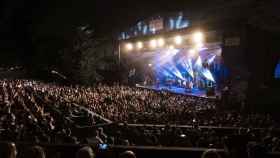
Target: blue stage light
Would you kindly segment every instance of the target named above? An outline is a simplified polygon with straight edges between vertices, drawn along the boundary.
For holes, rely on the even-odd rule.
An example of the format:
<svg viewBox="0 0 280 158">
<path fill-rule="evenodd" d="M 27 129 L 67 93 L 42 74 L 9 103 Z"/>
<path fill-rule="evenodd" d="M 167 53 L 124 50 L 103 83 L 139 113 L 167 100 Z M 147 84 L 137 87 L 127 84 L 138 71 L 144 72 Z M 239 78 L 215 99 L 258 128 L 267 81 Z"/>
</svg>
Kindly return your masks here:
<svg viewBox="0 0 280 158">
<path fill-rule="evenodd" d="M 155 71 L 156 77 L 157 78 L 164 82 L 168 79 L 178 80 L 185 81 L 192 81 L 195 77 L 197 81 L 198 80 L 206 83 L 207 82 L 216 83 L 220 80 L 216 81 L 217 76 L 221 70 L 218 70 L 215 66 L 211 66 L 211 72 L 209 67 L 204 67 L 202 63 L 211 63 L 212 65 L 219 64 L 216 53 L 211 52 L 196 52 L 198 53 L 197 57 L 192 57 L 185 53 L 188 50 L 180 49 L 166 49 L 162 48 L 157 50 L 153 53 L 153 67 Z"/>
<path fill-rule="evenodd" d="M 168 49 L 160 51 L 159 55 L 154 58 L 156 58 L 155 60 L 158 66 L 159 65 L 163 65 L 169 62 L 170 60 L 171 62 L 173 58 L 179 51 L 178 49 L 174 49 L 170 50 L 171 49 Z"/>
<path fill-rule="evenodd" d="M 200 56 L 199 55 L 195 63 L 195 68 L 200 69 L 202 66 L 202 61 Z"/>
<path fill-rule="evenodd" d="M 148 31 L 148 26 L 146 25 L 144 25 L 143 30 L 143 35 L 146 35 Z"/>
<path fill-rule="evenodd" d="M 216 57 L 216 55 L 214 55 L 206 61 L 208 62 L 206 63 L 211 64 L 213 62 Z"/>
<path fill-rule="evenodd" d="M 277 65 L 275 69 L 275 77 L 276 79 L 280 79 L 280 60 L 279 60 Z"/>
<path fill-rule="evenodd" d="M 175 63 L 169 63 L 169 64 L 165 66 L 165 69 L 171 74 L 175 77 L 180 79 L 184 80 L 184 78 L 178 69 L 174 64 Z"/>
<path fill-rule="evenodd" d="M 169 20 L 169 25 L 171 30 L 175 29 L 174 28 L 174 21 L 171 17 Z"/>
<path fill-rule="evenodd" d="M 121 37 L 119 37 L 123 40 L 126 39 L 126 34 L 127 33 L 123 32 L 121 33 Z"/>
<path fill-rule="evenodd" d="M 138 31 L 141 32 L 142 30 L 142 22 L 138 22 L 137 25 Z"/>
<path fill-rule="evenodd" d="M 212 74 L 209 69 L 207 69 L 203 68 L 202 71 L 203 76 L 208 80 L 213 81 L 211 82 L 215 82 L 215 80 Z"/>
<path fill-rule="evenodd" d="M 180 26 L 180 30 L 182 28 L 185 28 L 189 26 L 189 22 L 186 20 L 182 22 Z"/>
<path fill-rule="evenodd" d="M 182 21 L 183 16 L 181 15 L 179 16 L 178 17 L 176 21 L 176 29 L 179 29 Z"/>
<path fill-rule="evenodd" d="M 193 78 L 194 76 L 194 74 L 192 66 L 192 60 L 189 58 L 187 61 L 187 70 L 191 77 Z"/>
</svg>

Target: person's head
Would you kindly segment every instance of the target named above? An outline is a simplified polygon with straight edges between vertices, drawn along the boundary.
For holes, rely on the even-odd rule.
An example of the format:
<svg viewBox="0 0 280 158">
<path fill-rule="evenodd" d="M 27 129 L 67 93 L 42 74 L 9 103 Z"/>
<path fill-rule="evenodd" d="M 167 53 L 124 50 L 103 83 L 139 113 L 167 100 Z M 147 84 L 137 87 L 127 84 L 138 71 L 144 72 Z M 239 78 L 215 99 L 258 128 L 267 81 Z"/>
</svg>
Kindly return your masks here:
<svg viewBox="0 0 280 158">
<path fill-rule="evenodd" d="M 221 158 L 220 154 L 215 150 L 214 149 L 211 149 L 204 151 L 201 157 L 202 158 Z"/>
<path fill-rule="evenodd" d="M 10 142 L 6 143 L 1 143 L 0 146 L 0 157 L 3 158 L 16 158 L 17 153 L 16 146 L 14 143 Z"/>
<path fill-rule="evenodd" d="M 136 158 L 136 156 L 133 151 L 124 151 L 126 152 L 121 153 L 119 157 L 120 158 Z"/>
<path fill-rule="evenodd" d="M 34 146 L 30 148 L 27 153 L 28 157 L 33 158 L 46 158 L 45 152 L 43 148 L 39 146 Z"/>
<path fill-rule="evenodd" d="M 86 147 L 82 147 L 81 150 L 80 148 L 76 154 L 76 158 L 95 158 L 95 155 L 91 147 L 89 146 L 84 146 Z"/>
</svg>

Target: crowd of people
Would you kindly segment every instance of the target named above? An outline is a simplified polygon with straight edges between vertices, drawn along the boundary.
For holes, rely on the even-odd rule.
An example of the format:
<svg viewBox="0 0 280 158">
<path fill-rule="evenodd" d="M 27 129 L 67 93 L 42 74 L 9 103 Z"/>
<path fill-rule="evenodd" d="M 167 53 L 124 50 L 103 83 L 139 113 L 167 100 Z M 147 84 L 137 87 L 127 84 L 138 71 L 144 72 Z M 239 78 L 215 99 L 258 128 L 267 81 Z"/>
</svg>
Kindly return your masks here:
<svg viewBox="0 0 280 158">
<path fill-rule="evenodd" d="M 147 146 L 182 147 L 215 148 L 223 148 L 225 142 L 229 137 L 236 136 L 242 136 L 243 141 L 244 141 L 260 145 L 264 147 L 266 151 L 274 152 L 276 151 L 280 151 L 280 145 L 279 132 L 272 129 L 261 129 L 239 128 L 223 128 L 201 127 L 196 127 L 169 125 L 136 125 L 121 124 L 105 127 L 104 128 L 106 134 L 112 138 L 108 143 L 112 143 L 118 145 Z"/>
<path fill-rule="evenodd" d="M 64 86 L 31 80 L 0 80 L 0 140 L 5 141 L 24 142 L 43 143 L 100 144 L 104 143 L 114 145 L 172 146 L 189 147 L 223 148 L 224 143 L 228 136 L 238 134 L 246 135 L 247 141 L 256 142 L 264 146 L 266 151 L 280 151 L 280 146 L 279 131 L 274 130 L 280 126 L 275 118 L 268 114 L 252 113 L 244 113 L 239 110 L 235 110 L 227 111 L 219 108 L 220 104 L 219 100 L 199 97 L 174 94 L 168 92 L 162 91 L 161 92 L 116 84 L 109 86 L 100 84 L 93 87 L 71 86 Z M 225 129 L 230 128 L 243 130 L 233 130 L 221 132 L 220 128 Z M 189 125 L 185 127 L 178 127 L 173 125 Z M 110 122 L 114 124 L 103 125 Z M 86 130 L 90 129 L 87 134 Z"/>
<path fill-rule="evenodd" d="M 53 153 L 48 153 L 44 147 L 37 145 L 27 147 L 23 150 L 19 150 L 16 144 L 15 143 L 7 142 L 3 142 L 5 143 L 0 143 L 0 157 L 3 158 L 18 158 L 16 157 L 25 158 L 44 158 L 51 157 L 48 155 L 57 155 L 58 153 L 59 152 Z M 64 157 L 82 158 L 96 158 L 97 156 L 96 152 L 91 146 L 87 145 L 86 146 L 78 147 L 78 149 L 75 149 L 74 153 L 74 157 L 73 155 L 65 154 L 68 155 Z M 118 157 L 119 158 L 136 158 L 135 152 L 128 150 L 121 152 Z M 56 157 L 58 156 L 53 156 Z"/>
<path fill-rule="evenodd" d="M 268 113 L 267 115 L 255 113 L 247 114 L 242 114 L 239 110 L 226 112 L 217 110 L 219 104 L 218 100 L 206 98 L 202 98 L 193 96 L 185 96 L 162 91 L 161 92 L 133 87 L 124 86 L 116 84 L 113 86 L 99 85 L 95 87 L 62 87 L 55 85 L 45 84 L 35 85 L 36 89 L 47 93 L 52 96 L 62 98 L 67 101 L 73 103 L 86 107 L 92 111 L 114 122 L 140 123 L 145 124 L 178 124 L 191 125 L 195 122 L 200 125 L 209 126 L 250 127 L 260 127 L 264 128 L 273 127 L 279 127 L 279 125 Z"/>
<path fill-rule="evenodd" d="M 31 142 L 44 142 L 48 143 L 71 142 L 75 142 L 75 138 L 71 137 L 71 129 L 76 126 L 81 125 L 92 125 L 102 120 L 100 120 L 92 115 L 87 111 L 80 108 L 72 104 L 62 97 L 56 97 L 49 94 L 45 88 L 48 87 L 40 84 L 34 81 L 20 80 L 2 80 L 0 83 L 0 127 L 1 131 L 0 136 L 1 140 Z M 75 121 L 80 118 L 84 121 Z"/>
</svg>

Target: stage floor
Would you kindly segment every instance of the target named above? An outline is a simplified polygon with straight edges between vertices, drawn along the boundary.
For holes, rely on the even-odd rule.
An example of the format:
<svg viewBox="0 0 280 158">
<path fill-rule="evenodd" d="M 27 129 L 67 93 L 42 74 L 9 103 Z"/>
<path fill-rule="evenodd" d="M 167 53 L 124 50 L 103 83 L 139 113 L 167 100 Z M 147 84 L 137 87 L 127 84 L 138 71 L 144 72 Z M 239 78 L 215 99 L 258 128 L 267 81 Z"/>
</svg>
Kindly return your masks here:
<svg viewBox="0 0 280 158">
<path fill-rule="evenodd" d="M 219 97 L 220 93 L 218 91 L 214 92 L 216 93 L 216 96 L 207 96 L 206 94 L 206 90 L 202 90 L 200 89 L 194 88 L 190 91 L 186 91 L 186 89 L 184 88 L 174 86 L 170 86 L 172 87 L 162 85 L 158 86 L 145 86 L 137 84 L 136 83 L 136 87 L 142 88 L 149 89 L 157 91 L 167 91 L 173 93 L 185 95 L 201 97 L 206 98 L 210 98 L 215 99 L 218 94 Z"/>
</svg>

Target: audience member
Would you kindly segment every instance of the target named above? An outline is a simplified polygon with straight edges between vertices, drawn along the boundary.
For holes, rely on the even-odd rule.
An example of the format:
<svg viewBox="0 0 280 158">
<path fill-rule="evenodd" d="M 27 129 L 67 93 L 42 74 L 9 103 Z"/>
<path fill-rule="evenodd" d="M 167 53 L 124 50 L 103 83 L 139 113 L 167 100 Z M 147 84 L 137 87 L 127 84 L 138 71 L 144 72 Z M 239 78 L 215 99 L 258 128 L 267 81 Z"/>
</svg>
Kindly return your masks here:
<svg viewBox="0 0 280 158">
<path fill-rule="evenodd" d="M 121 153 L 119 157 L 120 158 L 136 158 L 136 156 L 133 151 L 124 151 L 126 152 Z"/>
<path fill-rule="evenodd" d="M 206 150 L 205 153 L 204 151 L 201 157 L 202 158 L 221 158 L 220 154 L 215 150 L 213 149 L 208 149 L 210 150 Z"/>
<path fill-rule="evenodd" d="M 30 150 L 29 148 L 25 157 L 34 158 L 46 158 L 46 156 L 45 152 L 43 148 L 39 146 L 34 146 L 30 148 Z"/>
<path fill-rule="evenodd" d="M 0 146 L 0 157 L 3 158 L 16 158 L 17 152 L 16 146 L 15 144 L 10 142 L 5 142 L 7 143 L 1 143 Z"/>
<path fill-rule="evenodd" d="M 84 146 L 86 147 L 81 147 L 83 148 L 79 149 L 76 155 L 76 158 L 95 158 L 95 155 L 91 147 L 89 146 Z"/>
</svg>

